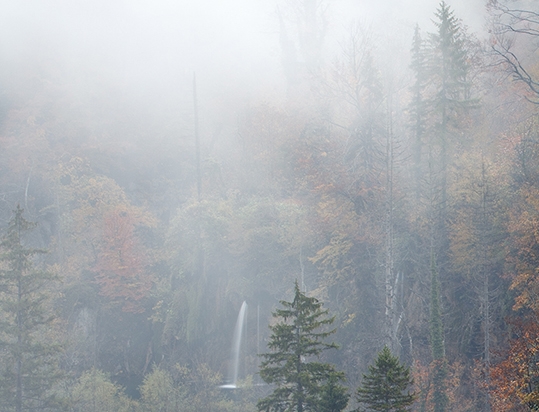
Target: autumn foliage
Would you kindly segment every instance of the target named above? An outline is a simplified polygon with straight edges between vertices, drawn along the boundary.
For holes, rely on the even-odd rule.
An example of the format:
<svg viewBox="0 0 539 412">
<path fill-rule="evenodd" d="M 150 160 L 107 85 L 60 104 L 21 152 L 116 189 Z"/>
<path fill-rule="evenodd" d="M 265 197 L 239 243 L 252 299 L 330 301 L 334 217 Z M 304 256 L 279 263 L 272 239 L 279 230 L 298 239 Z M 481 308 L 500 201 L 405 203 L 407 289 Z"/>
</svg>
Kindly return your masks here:
<svg viewBox="0 0 539 412">
<path fill-rule="evenodd" d="M 135 232 L 135 219 L 132 212 L 122 207 L 117 207 L 103 217 L 103 245 L 98 257 L 97 269 L 98 273 L 96 280 L 100 288 L 100 293 L 114 303 L 121 306 L 123 312 L 139 313 L 144 311 L 143 301 L 148 295 L 152 286 L 152 280 L 146 270 L 146 259 L 141 242 Z"/>
<path fill-rule="evenodd" d="M 536 410 L 539 405 L 539 326 L 537 319 L 528 317 L 523 319 L 512 319 L 513 336 L 510 342 L 509 349 L 501 362 L 491 369 L 492 390 L 492 402 L 495 410 L 504 411 L 515 411 Z"/>
</svg>

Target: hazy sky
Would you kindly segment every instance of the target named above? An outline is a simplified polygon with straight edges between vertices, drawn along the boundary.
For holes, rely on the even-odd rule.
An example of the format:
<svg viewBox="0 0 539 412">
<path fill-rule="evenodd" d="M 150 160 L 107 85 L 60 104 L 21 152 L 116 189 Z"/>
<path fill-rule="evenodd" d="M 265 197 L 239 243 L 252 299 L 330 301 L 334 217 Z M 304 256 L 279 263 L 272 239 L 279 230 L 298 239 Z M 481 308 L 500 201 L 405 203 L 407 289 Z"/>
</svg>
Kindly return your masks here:
<svg viewBox="0 0 539 412">
<path fill-rule="evenodd" d="M 119 0 L 36 0 L 32 1 L 4 0 L 0 19 L 3 48 L 21 47 L 27 50 L 34 42 L 42 47 L 47 43 L 74 57 L 82 57 L 86 52 L 97 59 L 112 54 L 137 60 L 157 59 L 165 61 L 176 52 L 187 53 L 183 58 L 187 60 L 218 53 L 215 57 L 227 56 L 230 61 L 238 60 L 242 63 L 252 52 L 257 55 L 271 52 L 268 48 L 275 43 L 278 27 L 275 11 L 278 4 L 283 8 L 289 0 Z M 381 24 L 401 24 L 404 32 L 406 27 L 411 28 L 417 21 L 422 26 L 428 26 L 439 0 L 330 0 L 328 10 L 332 27 L 336 29 L 355 19 L 374 26 L 382 31 Z M 485 0 L 453 0 L 448 2 L 454 9 L 457 15 L 476 30 L 482 26 Z"/>
<path fill-rule="evenodd" d="M 143 95 L 147 93 L 170 93 L 174 90 L 180 91 L 195 70 L 206 86 L 225 94 L 230 94 L 241 89 L 244 94 L 257 93 L 260 88 L 269 88 L 278 79 L 282 79 L 280 56 L 277 8 L 286 9 L 291 0 L 38 0 L 30 1 L 4 0 L 0 20 L 0 56 L 4 82 L 9 80 L 9 75 L 25 72 L 37 62 L 48 65 L 51 70 L 58 66 L 58 76 L 65 76 L 65 80 L 92 87 L 92 82 L 107 82 Z M 326 53 L 330 56 L 338 41 L 342 39 L 353 21 L 357 21 L 378 33 L 391 32 L 390 36 L 397 37 L 405 50 L 409 47 L 414 25 L 418 23 L 427 31 L 432 30 L 431 20 L 439 0 L 330 0 L 328 11 L 330 27 Z M 448 0 L 456 14 L 476 32 L 484 25 L 484 0 Z"/>
<path fill-rule="evenodd" d="M 372 19 L 382 23 L 387 20 L 402 24 L 403 26 L 413 27 L 417 23 L 426 30 L 431 30 L 430 22 L 436 9 L 440 3 L 440 0 L 337 0 L 336 3 L 343 3 L 342 10 L 351 9 L 356 9 L 358 14 L 363 14 L 364 10 L 366 20 Z M 486 0 L 445 0 L 451 6 L 457 16 L 462 19 L 465 24 L 469 26 L 475 31 L 482 29 L 484 22 L 485 6 Z"/>
</svg>

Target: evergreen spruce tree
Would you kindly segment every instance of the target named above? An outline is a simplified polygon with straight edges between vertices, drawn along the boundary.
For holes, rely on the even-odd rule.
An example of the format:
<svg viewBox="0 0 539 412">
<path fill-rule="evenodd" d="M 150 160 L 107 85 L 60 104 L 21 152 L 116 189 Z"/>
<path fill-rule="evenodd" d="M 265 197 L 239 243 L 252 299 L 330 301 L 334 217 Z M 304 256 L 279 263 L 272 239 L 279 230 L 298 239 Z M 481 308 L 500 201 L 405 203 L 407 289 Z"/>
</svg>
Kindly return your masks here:
<svg viewBox="0 0 539 412">
<path fill-rule="evenodd" d="M 449 110 L 456 110 L 458 106 L 462 106 L 469 98 L 469 86 L 468 75 L 469 69 L 462 26 L 459 20 L 445 1 L 441 1 L 435 15 L 434 23 L 437 29 L 435 33 L 430 33 L 430 76 L 434 80 L 437 93 L 436 100 L 442 115 L 450 115 Z M 448 121 L 441 116 L 441 122 Z"/>
<path fill-rule="evenodd" d="M 448 5 L 443 0 L 435 14 L 436 18 L 434 23 L 438 31 L 430 35 L 430 42 L 429 61 L 430 71 L 429 76 L 435 88 L 435 94 L 432 98 L 436 115 L 435 126 L 440 138 L 442 168 L 447 167 L 448 146 L 449 134 L 457 125 L 457 117 L 463 114 L 463 109 L 470 107 L 468 72 L 467 55 L 464 45 L 464 40 L 460 23 Z"/>
<path fill-rule="evenodd" d="M 348 403 L 349 395 L 347 392 L 347 388 L 339 384 L 342 375 L 338 373 L 332 373 L 323 387 L 318 405 L 317 412 L 339 412 L 345 409 Z"/>
<path fill-rule="evenodd" d="M 0 411 L 12 412 L 58 410 L 50 390 L 58 376 L 56 365 L 59 346 L 49 343 L 51 338 L 44 335 L 49 332 L 53 318 L 47 305 L 48 298 L 47 287 L 54 278 L 52 274 L 34 268 L 34 257 L 44 251 L 37 249 L 28 248 L 23 245 L 24 235 L 35 226 L 23 218 L 23 211 L 18 205 L 0 244 L 0 377 Z"/>
<path fill-rule="evenodd" d="M 447 369 L 447 360 L 445 356 L 444 328 L 442 318 L 440 276 L 448 279 L 449 263 L 449 235 L 448 188 L 449 170 L 455 149 L 466 124 L 466 120 L 469 110 L 477 103 L 470 97 L 469 66 L 465 33 L 459 20 L 445 1 L 441 1 L 435 13 L 434 23 L 436 28 L 434 34 L 430 32 L 425 55 L 421 49 L 422 42 L 417 29 L 414 41 L 412 67 L 417 74 L 424 73 L 424 84 L 416 80 L 415 91 L 415 107 L 420 107 L 419 102 L 427 102 L 429 109 L 424 118 L 418 118 L 414 111 L 412 121 L 416 132 L 424 133 L 428 159 L 426 174 L 428 181 L 427 201 L 428 205 L 427 217 L 430 228 L 431 287 L 430 322 L 430 341 L 432 356 L 431 372 L 433 387 L 433 399 L 435 412 L 445 411 L 448 404 L 446 385 Z M 418 98 L 423 96 L 418 92 L 424 93 L 424 100 Z"/>
<path fill-rule="evenodd" d="M 475 103 L 470 97 L 469 67 L 464 32 L 459 20 L 445 1 L 441 1 L 436 13 L 434 23 L 437 30 L 429 35 L 429 42 L 427 60 L 427 77 L 431 90 L 428 98 L 431 109 L 429 124 L 430 142 L 431 148 L 437 168 L 434 172 L 438 201 L 437 210 L 439 214 L 437 231 L 440 239 L 438 243 L 440 263 L 444 265 L 446 260 L 443 255 L 447 249 L 447 241 L 446 237 L 448 170 L 455 141 L 462 132 L 462 127 L 468 111 Z"/>
<path fill-rule="evenodd" d="M 281 301 L 283 309 L 278 309 L 272 314 L 278 321 L 270 327 L 272 334 L 268 345 L 271 352 L 261 355 L 264 359 L 260 366 L 260 375 L 266 383 L 275 385 L 273 392 L 267 397 L 260 400 L 257 405 L 259 411 L 291 411 L 300 412 L 317 410 L 334 412 L 343 410 L 346 406 L 348 398 L 346 391 L 338 382 L 344 380 L 344 373 L 335 370 L 333 365 L 319 361 L 320 354 L 327 349 L 337 348 L 336 343 L 326 343 L 322 341 L 336 330 L 320 331 L 320 329 L 334 321 L 334 317 L 328 317 L 328 311 L 322 309 L 322 303 L 315 298 L 309 297 L 301 292 L 296 280 L 293 302 Z"/>
<path fill-rule="evenodd" d="M 409 389 L 413 382 L 410 373 L 410 369 L 400 363 L 398 358 L 392 355 L 388 347 L 386 345 L 378 355 L 374 365 L 369 366 L 369 372 L 363 375 L 363 384 L 357 390 L 357 398 L 358 402 L 367 406 L 367 410 L 387 412 L 402 412 L 407 411 L 414 402 L 416 397 Z M 365 410 L 359 407 L 356 412 Z"/>
</svg>

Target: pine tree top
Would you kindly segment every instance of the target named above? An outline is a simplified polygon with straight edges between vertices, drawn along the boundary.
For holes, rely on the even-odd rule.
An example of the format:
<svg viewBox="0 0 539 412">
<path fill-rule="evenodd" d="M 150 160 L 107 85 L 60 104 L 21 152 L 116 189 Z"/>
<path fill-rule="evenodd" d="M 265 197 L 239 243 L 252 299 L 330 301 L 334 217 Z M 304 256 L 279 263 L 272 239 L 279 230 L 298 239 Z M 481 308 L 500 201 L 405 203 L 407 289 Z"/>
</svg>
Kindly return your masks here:
<svg viewBox="0 0 539 412">
<path fill-rule="evenodd" d="M 407 408 L 415 401 L 416 395 L 410 392 L 409 388 L 413 383 L 411 376 L 410 369 L 401 363 L 397 357 L 392 355 L 389 348 L 386 345 L 379 354 L 373 365 L 369 366 L 368 373 L 363 375 L 363 383 L 357 390 L 357 398 L 358 402 L 368 405 L 369 410 L 389 412 L 391 411 L 402 412 L 408 410 Z"/>
</svg>

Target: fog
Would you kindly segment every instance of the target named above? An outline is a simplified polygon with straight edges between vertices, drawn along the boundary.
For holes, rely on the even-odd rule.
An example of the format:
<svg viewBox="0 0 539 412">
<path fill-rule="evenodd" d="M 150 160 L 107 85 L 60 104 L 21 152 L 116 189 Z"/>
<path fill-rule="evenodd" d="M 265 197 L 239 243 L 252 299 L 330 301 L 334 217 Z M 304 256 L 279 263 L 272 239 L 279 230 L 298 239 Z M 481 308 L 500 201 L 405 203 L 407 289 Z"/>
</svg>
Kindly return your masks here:
<svg viewBox="0 0 539 412">
<path fill-rule="evenodd" d="M 185 85 L 195 71 L 200 80 L 200 87 L 234 99 L 236 95 L 246 98 L 282 87 L 282 69 L 280 59 L 278 9 L 293 26 L 294 12 L 290 2 L 233 0 L 225 2 L 204 0 L 200 1 L 39 1 L 25 2 L 6 0 L 3 4 L 0 33 L 0 46 L 2 50 L 2 71 L 23 75 L 31 71 L 30 67 L 39 64 L 47 66 L 51 72 L 77 87 L 92 89 L 108 84 L 113 89 L 148 102 L 151 107 L 164 97 L 167 101 L 174 94 L 188 93 Z M 402 39 L 404 45 L 409 42 L 416 24 L 430 31 L 433 12 L 438 4 L 438 0 L 383 0 L 379 1 L 357 0 L 336 0 L 329 3 L 325 13 L 328 23 L 324 52 L 326 59 L 331 60 L 338 52 L 339 43 L 345 38 L 351 24 L 357 21 L 377 35 L 383 36 L 388 32 Z M 459 17 L 475 31 L 482 29 L 484 22 L 484 5 L 482 0 L 456 0 L 450 3 Z"/>
<path fill-rule="evenodd" d="M 56 273 L 38 295 L 27 307 L 53 314 L 28 333 L 39 343 L 63 342 L 49 352 L 35 345 L 38 357 L 48 358 L 60 383 L 39 392 L 27 405 L 40 409 L 51 392 L 74 410 L 84 410 L 99 392 L 87 383 L 99 381 L 110 389 L 109 410 L 153 410 L 152 400 L 167 398 L 157 390 L 167 386 L 179 411 L 248 412 L 270 391 L 259 373 L 260 353 L 268 350 L 277 307 L 299 291 L 318 300 L 334 319 L 336 349 L 320 357 L 344 372 L 350 397 L 349 412 L 360 405 L 353 394 L 382 346 L 387 346 L 413 369 L 425 411 L 439 375 L 453 410 L 503 410 L 490 407 L 489 378 L 477 365 L 491 368 L 490 354 L 511 346 L 509 318 L 518 304 L 535 314 L 539 305 L 521 287 L 538 287 L 527 276 L 539 267 L 535 254 L 539 201 L 538 83 L 536 74 L 536 42 L 515 35 L 507 42 L 506 27 L 487 22 L 486 0 L 73 0 L 4 0 L 0 18 L 0 236 L 12 230 L 13 210 L 38 223 L 28 242 L 50 252 L 28 263 Z M 0 251 L 0 319 L 20 316 L 7 303 L 18 286 L 4 275 L 8 254 Z M 13 361 L 22 351 L 3 349 L 4 330 L 0 330 L 0 364 Z M 0 387 L 0 404 L 11 399 L 22 390 Z M 447 33 L 437 32 L 438 10 L 446 10 Z M 437 365 L 448 365 L 447 374 L 432 375 Z M 12 237 L 0 238 L 0 248 L 10 248 Z M 530 72 L 518 72 L 518 55 Z M 514 56 L 503 49 L 510 42 Z M 413 37 L 418 25 L 422 36 Z"/>
</svg>

